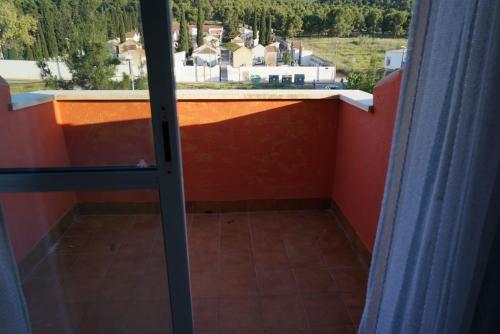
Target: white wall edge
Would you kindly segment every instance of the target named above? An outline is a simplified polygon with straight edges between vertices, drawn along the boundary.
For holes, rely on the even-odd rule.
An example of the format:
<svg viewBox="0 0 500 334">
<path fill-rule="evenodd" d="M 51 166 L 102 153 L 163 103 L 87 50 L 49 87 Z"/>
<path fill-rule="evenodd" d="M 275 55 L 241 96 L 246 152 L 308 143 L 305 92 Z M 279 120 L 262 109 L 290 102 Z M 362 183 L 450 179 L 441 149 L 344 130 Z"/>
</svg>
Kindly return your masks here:
<svg viewBox="0 0 500 334">
<path fill-rule="evenodd" d="M 178 101 L 195 100 L 305 100 L 328 99 L 339 99 L 354 106 L 359 109 L 370 112 L 373 108 L 373 95 L 359 90 L 303 90 L 299 89 L 295 90 L 249 90 L 227 89 L 223 90 L 215 89 L 183 89 L 177 90 L 176 94 Z M 149 92 L 145 90 L 130 91 L 126 90 L 97 90 L 93 91 L 77 90 L 57 90 L 55 91 L 39 91 L 28 93 L 20 94 L 12 96 L 12 109 L 17 110 L 53 101 L 124 101 L 128 100 L 143 101 L 149 100 Z"/>
</svg>

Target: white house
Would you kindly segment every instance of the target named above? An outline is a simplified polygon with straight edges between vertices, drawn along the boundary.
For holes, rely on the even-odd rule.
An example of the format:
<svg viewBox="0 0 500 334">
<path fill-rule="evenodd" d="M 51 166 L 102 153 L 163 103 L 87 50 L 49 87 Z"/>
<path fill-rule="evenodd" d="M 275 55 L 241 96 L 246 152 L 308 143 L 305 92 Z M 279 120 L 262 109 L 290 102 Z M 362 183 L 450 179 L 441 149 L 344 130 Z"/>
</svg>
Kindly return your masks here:
<svg viewBox="0 0 500 334">
<path fill-rule="evenodd" d="M 118 58 L 122 61 L 131 61 L 131 63 L 138 66 L 142 65 L 146 63 L 146 57 L 145 50 L 143 49 L 136 49 L 132 50 L 128 50 L 123 52 L 118 55 Z"/>
<path fill-rule="evenodd" d="M 393 70 L 401 68 L 404 63 L 406 60 L 407 52 L 406 48 L 402 48 L 404 49 L 387 51 L 385 52 L 384 63 L 384 68 Z"/>
<path fill-rule="evenodd" d="M 244 46 L 243 46 L 233 52 L 233 57 L 232 66 L 234 67 L 251 66 L 253 65 L 253 58 L 251 49 L 248 48 Z"/>
<path fill-rule="evenodd" d="M 192 53 L 194 64 L 201 66 L 207 65 L 210 66 L 214 66 L 219 63 L 220 54 L 220 50 L 207 45 L 203 45 L 195 49 Z"/>
<path fill-rule="evenodd" d="M 253 60 L 254 64 L 262 64 L 264 63 L 265 53 L 265 48 L 263 45 L 259 44 L 258 44 L 251 49 L 252 53 Z"/>
<path fill-rule="evenodd" d="M 141 37 L 138 31 L 136 30 L 135 30 L 125 33 L 125 40 L 127 41 L 132 40 L 138 43 L 139 42 Z"/>
</svg>

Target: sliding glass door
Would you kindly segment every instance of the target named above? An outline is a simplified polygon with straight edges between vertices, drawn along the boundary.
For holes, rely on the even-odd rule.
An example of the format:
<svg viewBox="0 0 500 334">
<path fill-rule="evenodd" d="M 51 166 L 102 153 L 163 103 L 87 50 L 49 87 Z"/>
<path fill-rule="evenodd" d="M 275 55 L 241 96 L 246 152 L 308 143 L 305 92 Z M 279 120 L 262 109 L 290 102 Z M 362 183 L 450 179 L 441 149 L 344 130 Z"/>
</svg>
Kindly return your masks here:
<svg viewBox="0 0 500 334">
<path fill-rule="evenodd" d="M 6 242 L 2 244 L 0 259 L 4 276 L 0 281 L 0 291 L 21 291 L 11 295 L 22 315 L 9 326 L 29 327 L 35 333 L 193 333 L 192 322 L 181 157 L 172 61 L 172 36 L 168 1 L 142 1 L 140 8 L 142 24 L 123 36 L 118 36 L 116 49 L 133 57 L 146 51 L 149 88 L 149 103 L 145 92 L 134 92 L 126 96 L 103 90 L 70 92 L 35 93 L 11 98 L 8 86 L 0 84 L 0 222 Z M 64 55 L 51 57 L 57 62 L 70 59 L 75 62 L 93 53 L 92 47 L 83 42 L 74 53 L 71 49 L 78 41 L 70 40 Z M 116 57 L 131 70 L 121 81 L 130 80 L 134 89 L 141 78 L 133 75 L 134 59 Z M 98 8 L 101 18 L 120 12 L 123 18 L 135 8 Z M 72 82 L 77 83 L 78 74 L 74 72 Z M 95 13 L 85 13 L 91 21 Z M 108 28 L 108 38 L 115 37 Z"/>
</svg>

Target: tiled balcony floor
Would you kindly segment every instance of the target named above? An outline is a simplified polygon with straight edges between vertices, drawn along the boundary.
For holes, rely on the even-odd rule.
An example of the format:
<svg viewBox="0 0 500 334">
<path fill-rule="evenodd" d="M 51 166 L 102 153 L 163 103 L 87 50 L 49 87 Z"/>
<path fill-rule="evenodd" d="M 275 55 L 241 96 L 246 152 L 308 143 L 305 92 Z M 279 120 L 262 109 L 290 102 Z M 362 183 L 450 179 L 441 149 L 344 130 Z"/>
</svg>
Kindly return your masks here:
<svg viewBox="0 0 500 334">
<path fill-rule="evenodd" d="M 363 305 L 367 274 L 358 266 L 353 254 L 330 213 L 319 211 L 280 212 L 188 215 L 188 223 L 191 275 L 195 329 L 198 334 L 309 333 L 353 333 L 359 321 Z M 168 333 L 168 296 L 159 217 L 154 215 L 126 216 L 101 216 L 80 216 L 48 256 L 23 283 L 34 333 Z"/>
</svg>

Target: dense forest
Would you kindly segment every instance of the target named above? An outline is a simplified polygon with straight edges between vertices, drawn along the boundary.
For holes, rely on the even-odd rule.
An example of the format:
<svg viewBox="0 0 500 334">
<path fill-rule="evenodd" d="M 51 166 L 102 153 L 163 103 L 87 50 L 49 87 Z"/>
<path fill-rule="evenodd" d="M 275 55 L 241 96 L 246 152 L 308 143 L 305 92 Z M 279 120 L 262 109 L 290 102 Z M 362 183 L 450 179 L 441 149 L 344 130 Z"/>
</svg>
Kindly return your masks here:
<svg viewBox="0 0 500 334">
<path fill-rule="evenodd" d="M 263 31 L 271 27 L 276 34 L 282 37 L 309 36 L 349 36 L 355 34 L 366 34 L 382 36 L 406 36 L 411 10 L 411 0 L 277 0 L 272 3 L 262 0 L 176 0 L 171 3 L 174 19 L 179 22 L 183 19 L 190 24 L 200 24 L 198 13 L 202 8 L 204 21 L 224 24 L 229 38 L 237 33 L 237 28 L 242 25 Z M 46 59 L 69 54 L 71 50 L 79 49 L 87 43 L 100 43 L 112 38 L 124 38 L 125 32 L 140 27 L 139 0 L 2 0 L 0 6 L 0 57 L 12 59 Z"/>
</svg>

